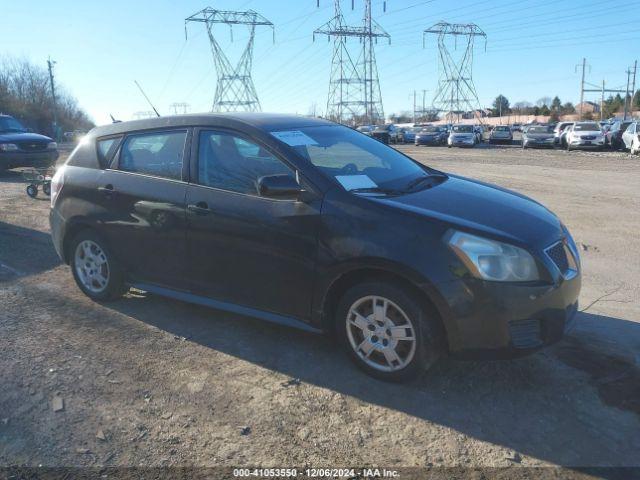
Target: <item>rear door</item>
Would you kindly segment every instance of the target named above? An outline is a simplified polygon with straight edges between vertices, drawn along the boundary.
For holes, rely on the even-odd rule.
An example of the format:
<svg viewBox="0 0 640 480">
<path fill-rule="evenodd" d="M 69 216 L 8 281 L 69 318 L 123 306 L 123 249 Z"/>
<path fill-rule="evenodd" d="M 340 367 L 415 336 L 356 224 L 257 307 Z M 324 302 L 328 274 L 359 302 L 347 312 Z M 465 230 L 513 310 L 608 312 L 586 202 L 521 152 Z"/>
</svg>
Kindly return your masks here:
<svg viewBox="0 0 640 480">
<path fill-rule="evenodd" d="M 317 238 L 321 201 L 320 196 L 310 194 L 308 200 L 264 198 L 258 195 L 256 185 L 257 179 L 264 175 L 297 174 L 266 147 L 232 131 L 202 129 L 194 137 L 192 154 L 197 174 L 187 193 L 187 241 L 189 274 L 194 292 L 217 300 L 306 320 L 310 315 L 317 248 Z"/>
<path fill-rule="evenodd" d="M 636 124 L 631 122 L 623 134 L 622 139 L 626 148 L 629 149 L 631 148 L 632 141 L 636 128 Z"/>
<path fill-rule="evenodd" d="M 184 288 L 185 238 L 186 228 L 185 205 L 188 165 L 187 159 L 190 133 L 188 129 L 162 130 L 131 133 L 122 138 L 118 151 L 109 167 L 102 172 L 98 180 L 98 197 L 101 208 L 100 223 L 114 253 L 134 280 L 175 288 Z"/>
</svg>

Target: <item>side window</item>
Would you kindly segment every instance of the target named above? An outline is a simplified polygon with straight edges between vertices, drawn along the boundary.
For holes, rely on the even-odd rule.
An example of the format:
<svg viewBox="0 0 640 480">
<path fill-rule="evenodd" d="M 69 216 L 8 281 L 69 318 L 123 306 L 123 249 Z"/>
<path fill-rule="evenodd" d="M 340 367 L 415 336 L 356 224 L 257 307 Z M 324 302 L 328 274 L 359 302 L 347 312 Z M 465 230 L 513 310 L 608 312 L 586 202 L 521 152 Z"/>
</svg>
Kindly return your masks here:
<svg viewBox="0 0 640 480">
<path fill-rule="evenodd" d="M 111 137 L 113 138 L 102 139 L 98 139 L 96 143 L 97 147 L 98 160 L 102 169 L 108 166 L 122 137 Z"/>
<path fill-rule="evenodd" d="M 176 131 L 174 132 L 157 132 L 131 135 L 126 138 L 121 149 L 119 168 L 120 170 L 179 180 L 182 178 L 182 171 L 183 159 L 186 136 L 186 131 Z"/>
<path fill-rule="evenodd" d="M 257 181 L 261 176 L 279 174 L 294 174 L 291 170 L 279 160 L 259 145 L 234 135 L 226 133 L 205 131 L 200 133 L 199 142 L 198 169 L 198 178 L 199 184 L 231 191 L 257 195 Z"/>
</svg>

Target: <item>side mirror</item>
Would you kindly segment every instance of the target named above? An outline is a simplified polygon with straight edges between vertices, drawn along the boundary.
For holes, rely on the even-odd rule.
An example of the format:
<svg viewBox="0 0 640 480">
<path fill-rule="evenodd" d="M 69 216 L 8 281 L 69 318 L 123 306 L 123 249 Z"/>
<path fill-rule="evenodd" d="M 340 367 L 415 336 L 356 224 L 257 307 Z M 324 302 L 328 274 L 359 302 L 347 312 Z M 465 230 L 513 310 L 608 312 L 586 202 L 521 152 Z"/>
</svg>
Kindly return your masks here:
<svg viewBox="0 0 640 480">
<path fill-rule="evenodd" d="M 294 177 L 289 174 L 277 174 L 260 177 L 257 182 L 257 190 L 260 195 L 266 197 L 294 197 L 300 194 L 303 190 Z"/>
</svg>

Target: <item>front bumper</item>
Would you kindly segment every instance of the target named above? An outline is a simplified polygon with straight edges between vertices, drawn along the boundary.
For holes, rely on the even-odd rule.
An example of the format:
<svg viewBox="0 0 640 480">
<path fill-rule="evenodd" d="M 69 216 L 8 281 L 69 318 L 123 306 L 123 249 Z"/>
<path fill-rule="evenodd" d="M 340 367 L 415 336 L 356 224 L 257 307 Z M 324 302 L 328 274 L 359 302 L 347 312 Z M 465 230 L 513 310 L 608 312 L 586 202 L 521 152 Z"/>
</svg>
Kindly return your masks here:
<svg viewBox="0 0 640 480">
<path fill-rule="evenodd" d="M 605 141 L 603 140 L 598 141 L 594 140 L 586 141 L 588 140 L 581 140 L 575 141 L 575 140 L 570 142 L 570 147 L 573 149 L 602 149 L 605 145 Z"/>
<path fill-rule="evenodd" d="M 415 139 L 415 144 L 418 145 L 438 145 L 442 144 L 442 142 L 440 138 L 436 137 L 428 137 L 424 138 L 420 137 Z"/>
<path fill-rule="evenodd" d="M 556 145 L 555 141 L 542 141 L 528 140 L 524 142 L 524 146 L 528 148 L 554 148 Z"/>
<path fill-rule="evenodd" d="M 577 311 L 579 293 L 581 286 L 581 274 L 578 273 L 570 279 L 559 278 L 555 284 L 519 284 L 481 281 L 476 279 L 465 279 L 448 285 L 445 289 L 444 296 L 449 299 L 445 318 L 450 351 L 453 355 L 465 358 L 505 358 L 522 356 L 559 341 L 571 326 Z"/>
<path fill-rule="evenodd" d="M 52 166 L 58 158 L 59 154 L 57 150 L 44 150 L 36 152 L 4 152 L 0 153 L 0 170 L 4 170 L 21 167 L 28 167 L 41 168 Z"/>
<path fill-rule="evenodd" d="M 472 147 L 474 146 L 476 142 L 472 139 L 450 139 L 448 142 L 449 145 L 459 147 Z"/>
</svg>

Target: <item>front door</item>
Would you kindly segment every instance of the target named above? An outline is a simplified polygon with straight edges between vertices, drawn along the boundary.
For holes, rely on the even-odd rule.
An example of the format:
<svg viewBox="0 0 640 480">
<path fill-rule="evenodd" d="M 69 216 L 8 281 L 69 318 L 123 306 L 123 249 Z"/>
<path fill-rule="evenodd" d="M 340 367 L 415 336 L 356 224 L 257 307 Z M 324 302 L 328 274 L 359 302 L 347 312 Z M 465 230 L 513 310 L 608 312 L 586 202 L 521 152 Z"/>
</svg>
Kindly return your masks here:
<svg viewBox="0 0 640 480">
<path fill-rule="evenodd" d="M 197 181 L 187 188 L 187 245 L 189 273 L 193 292 L 222 301 L 301 319 L 308 319 L 310 315 L 317 247 L 317 237 L 321 200 L 315 196 L 309 201 L 264 198 L 257 194 L 256 183 L 261 176 L 281 173 L 295 174 L 287 165 L 264 147 L 232 132 L 202 130 L 198 133 L 197 143 Z"/>
</svg>

